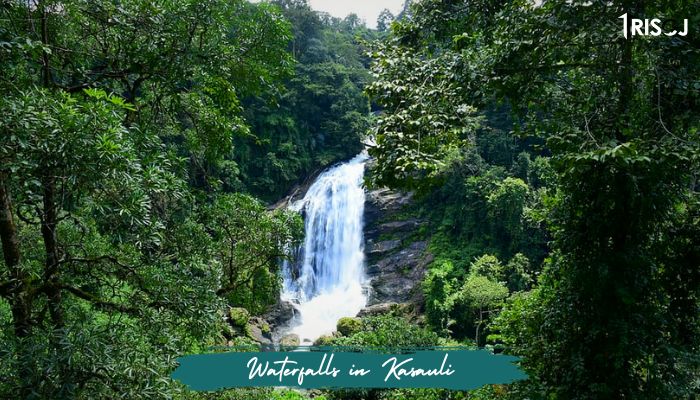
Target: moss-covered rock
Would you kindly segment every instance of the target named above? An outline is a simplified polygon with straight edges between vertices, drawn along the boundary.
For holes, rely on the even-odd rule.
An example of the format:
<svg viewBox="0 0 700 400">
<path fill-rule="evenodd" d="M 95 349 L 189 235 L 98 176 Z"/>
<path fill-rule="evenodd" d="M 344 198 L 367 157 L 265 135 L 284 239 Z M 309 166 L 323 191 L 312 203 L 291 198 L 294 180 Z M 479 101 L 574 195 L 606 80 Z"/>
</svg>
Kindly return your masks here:
<svg viewBox="0 0 700 400">
<path fill-rule="evenodd" d="M 298 335 L 294 334 L 287 334 L 281 338 L 279 343 L 281 346 L 290 347 L 299 346 L 301 342 L 300 343 L 300 338 Z"/>
<path fill-rule="evenodd" d="M 313 346 L 330 346 L 333 344 L 334 336 L 330 335 L 322 335 L 313 342 Z"/>
<path fill-rule="evenodd" d="M 268 335 L 271 333 L 271 329 L 269 324 L 265 321 L 263 321 L 260 325 L 261 331 L 263 334 Z"/>
<path fill-rule="evenodd" d="M 257 317 L 252 317 L 249 322 L 246 329 L 248 337 L 261 344 L 268 345 L 272 344 L 272 337 L 270 327 L 268 323 L 261 318 Z"/>
<path fill-rule="evenodd" d="M 238 329 L 233 328 L 232 326 L 228 324 L 224 324 L 222 334 L 225 339 L 230 340 L 240 335 L 240 330 Z"/>
<path fill-rule="evenodd" d="M 245 308 L 235 307 L 231 307 L 229 310 L 229 317 L 231 325 L 235 327 L 245 327 L 248 323 L 250 317 L 250 313 Z"/>
<path fill-rule="evenodd" d="M 339 319 L 337 323 L 337 331 L 344 336 L 350 336 L 355 333 L 359 332 L 362 328 L 362 323 L 361 319 L 357 318 L 348 317 L 344 317 Z"/>
</svg>

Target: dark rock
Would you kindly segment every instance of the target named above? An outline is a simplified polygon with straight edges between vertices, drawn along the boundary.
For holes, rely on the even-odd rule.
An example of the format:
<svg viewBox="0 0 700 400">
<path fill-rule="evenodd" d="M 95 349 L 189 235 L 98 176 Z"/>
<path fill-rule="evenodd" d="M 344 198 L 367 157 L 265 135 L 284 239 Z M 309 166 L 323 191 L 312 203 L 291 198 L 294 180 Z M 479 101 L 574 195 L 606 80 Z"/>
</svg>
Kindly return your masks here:
<svg viewBox="0 0 700 400">
<path fill-rule="evenodd" d="M 410 217 L 400 218 L 400 212 L 412 201 L 412 195 L 385 189 L 368 192 L 365 207 L 365 242 L 367 262 L 366 272 L 370 279 L 370 295 L 368 303 L 370 306 L 383 303 L 414 303 L 420 307 L 423 301 L 420 286 L 424 276 L 426 266 L 433 260 L 427 249 L 427 242 L 414 239 L 419 228 L 424 224 L 422 220 Z"/>
<path fill-rule="evenodd" d="M 389 252 L 398 248 L 401 244 L 401 240 L 387 240 L 376 243 L 372 244 L 369 248 L 368 253 L 372 255 L 380 255 Z"/>
<path fill-rule="evenodd" d="M 289 191 L 286 196 L 274 203 L 269 205 L 267 209 L 274 210 L 288 208 L 293 203 L 303 198 L 310 187 L 314 183 L 316 179 L 326 168 L 318 168 L 302 180 L 298 181 Z"/>
<path fill-rule="evenodd" d="M 412 242 L 405 248 L 377 261 L 372 268 L 377 271 L 371 282 L 372 289 L 370 294 L 369 305 L 391 302 L 406 302 L 420 299 L 420 287 L 425 271 L 426 266 L 432 261 L 432 256 L 426 252 L 427 241 Z"/>
<path fill-rule="evenodd" d="M 273 343 L 272 335 L 270 327 L 268 323 L 263 319 L 259 317 L 250 318 L 247 328 L 248 334 L 249 337 L 259 343 L 265 345 L 272 345 Z"/>
<path fill-rule="evenodd" d="M 291 302 L 287 301 L 280 301 L 269 309 L 267 313 L 261 317 L 268 323 L 270 327 L 274 330 L 280 327 L 288 324 L 290 320 L 294 317 L 297 312 L 295 306 Z"/>
<path fill-rule="evenodd" d="M 361 310 L 357 315 L 357 317 L 363 317 L 383 315 L 389 314 L 391 312 L 392 308 L 398 306 L 398 303 L 393 302 L 384 303 L 376 304 L 372 305 Z"/>
<path fill-rule="evenodd" d="M 373 277 L 381 273 L 381 270 L 377 264 L 371 264 L 366 267 L 366 273 L 369 277 Z"/>
<path fill-rule="evenodd" d="M 408 193 L 400 192 L 385 188 L 383 188 L 370 191 L 367 195 L 367 200 L 385 212 L 396 212 L 406 205 L 409 204 L 413 197 L 413 193 Z"/>
<path fill-rule="evenodd" d="M 378 228 L 381 232 L 413 232 L 422 225 L 421 221 L 414 219 L 407 220 L 399 221 L 394 221 L 381 224 Z"/>
<path fill-rule="evenodd" d="M 401 210 L 405 205 L 409 204 L 413 196 L 411 193 L 403 193 L 384 188 L 384 189 L 373 190 L 367 193 L 365 206 L 364 217 L 365 227 L 370 229 L 382 219 L 386 220 L 386 217 Z"/>
</svg>

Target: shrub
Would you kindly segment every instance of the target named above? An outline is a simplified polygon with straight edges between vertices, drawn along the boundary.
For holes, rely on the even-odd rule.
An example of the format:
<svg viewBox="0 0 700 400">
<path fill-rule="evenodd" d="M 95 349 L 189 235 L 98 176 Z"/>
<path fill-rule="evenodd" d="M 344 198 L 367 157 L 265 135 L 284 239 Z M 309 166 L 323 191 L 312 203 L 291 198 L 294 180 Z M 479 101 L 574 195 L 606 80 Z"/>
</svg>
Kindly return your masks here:
<svg viewBox="0 0 700 400">
<path fill-rule="evenodd" d="M 340 337 L 332 341 L 334 345 L 348 346 L 369 347 L 395 348 L 400 347 L 429 347 L 437 344 L 438 340 L 437 334 L 425 328 L 412 324 L 402 317 L 384 316 L 374 316 L 362 319 L 362 325 L 361 330 L 349 336 Z"/>
</svg>

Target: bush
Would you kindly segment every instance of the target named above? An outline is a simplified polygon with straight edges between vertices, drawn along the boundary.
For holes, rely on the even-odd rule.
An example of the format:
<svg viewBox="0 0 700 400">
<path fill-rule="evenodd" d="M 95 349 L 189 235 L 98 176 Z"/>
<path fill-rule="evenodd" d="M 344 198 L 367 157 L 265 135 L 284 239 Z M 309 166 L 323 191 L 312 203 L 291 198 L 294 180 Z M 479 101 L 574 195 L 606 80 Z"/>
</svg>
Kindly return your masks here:
<svg viewBox="0 0 700 400">
<path fill-rule="evenodd" d="M 349 336 L 340 337 L 332 341 L 332 345 L 367 347 L 395 348 L 402 347 L 427 347 L 436 345 L 438 342 L 438 338 L 437 334 L 425 328 L 412 324 L 402 317 L 384 316 L 375 316 L 362 319 L 362 323 L 361 330 Z"/>
</svg>

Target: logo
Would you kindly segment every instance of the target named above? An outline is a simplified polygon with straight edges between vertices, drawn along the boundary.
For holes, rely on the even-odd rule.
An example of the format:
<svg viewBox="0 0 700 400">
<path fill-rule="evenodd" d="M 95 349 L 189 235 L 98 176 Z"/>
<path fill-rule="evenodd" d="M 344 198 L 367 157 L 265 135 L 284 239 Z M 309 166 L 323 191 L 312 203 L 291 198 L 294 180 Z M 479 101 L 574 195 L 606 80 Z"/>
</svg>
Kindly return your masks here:
<svg viewBox="0 0 700 400">
<path fill-rule="evenodd" d="M 626 13 L 617 18 L 623 19 L 623 34 L 625 39 L 628 39 L 628 36 L 658 36 L 662 35 L 671 36 L 686 36 L 688 32 L 688 19 L 683 19 L 683 30 L 681 31 L 674 30 L 665 32 L 663 29 L 663 24 L 661 20 L 657 18 L 649 19 L 628 18 L 627 12 Z"/>
</svg>

